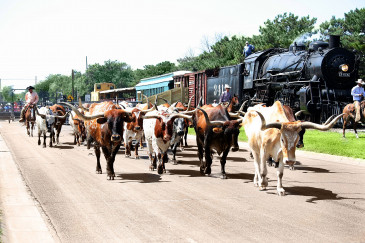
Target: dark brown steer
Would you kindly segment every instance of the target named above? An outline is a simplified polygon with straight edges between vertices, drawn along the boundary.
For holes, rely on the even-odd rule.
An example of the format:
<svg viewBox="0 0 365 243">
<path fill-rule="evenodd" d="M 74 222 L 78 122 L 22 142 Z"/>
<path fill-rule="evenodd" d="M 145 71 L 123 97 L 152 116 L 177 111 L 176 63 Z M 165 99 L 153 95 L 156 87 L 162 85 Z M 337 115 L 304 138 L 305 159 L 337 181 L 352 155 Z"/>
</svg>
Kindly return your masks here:
<svg viewBox="0 0 365 243">
<path fill-rule="evenodd" d="M 221 171 L 223 179 L 227 178 L 225 171 L 226 158 L 232 146 L 232 151 L 238 151 L 239 148 L 238 143 L 238 137 L 242 121 L 242 117 L 236 120 L 232 120 L 226 109 L 221 105 L 214 107 L 211 105 L 205 105 L 193 114 L 193 119 L 194 127 L 196 134 L 196 139 L 198 147 L 198 154 L 201 165 L 200 166 L 200 172 L 203 174 L 211 174 L 212 155 L 214 149 L 219 155 L 223 153 L 220 161 L 221 165 Z M 205 163 L 203 163 L 203 157 L 205 153 Z"/>
<path fill-rule="evenodd" d="M 110 101 L 96 104 L 92 104 L 89 109 L 89 115 L 84 115 L 79 112 L 77 108 L 67 103 L 61 103 L 68 106 L 78 115 L 80 119 L 84 120 L 85 124 L 88 128 L 89 135 L 91 136 L 95 143 L 94 148 L 97 159 L 96 172 L 101 174 L 102 172 L 100 161 L 100 147 L 107 161 L 107 179 L 114 180 L 115 175 L 114 166 L 115 157 L 120 147 L 122 139 L 123 129 L 123 122 L 131 122 L 131 114 L 119 108 Z"/>
<path fill-rule="evenodd" d="M 59 144 L 59 135 L 61 131 L 62 127 L 66 120 L 66 118 L 56 118 L 55 125 L 54 127 L 56 131 L 56 137 L 57 138 L 53 137 L 53 142 Z M 59 117 L 63 117 L 66 113 L 65 108 L 61 105 L 56 104 L 50 107 L 50 108 L 54 114 L 58 116 Z"/>
</svg>

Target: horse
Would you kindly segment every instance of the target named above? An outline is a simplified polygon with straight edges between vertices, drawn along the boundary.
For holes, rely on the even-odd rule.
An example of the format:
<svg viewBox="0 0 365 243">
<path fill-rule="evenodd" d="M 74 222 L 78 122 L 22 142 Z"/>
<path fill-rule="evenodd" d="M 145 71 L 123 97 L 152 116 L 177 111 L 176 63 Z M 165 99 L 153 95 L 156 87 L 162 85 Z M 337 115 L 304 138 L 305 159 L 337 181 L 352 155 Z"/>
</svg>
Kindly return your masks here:
<svg viewBox="0 0 365 243">
<path fill-rule="evenodd" d="M 352 123 L 353 124 L 353 128 L 357 139 L 358 137 L 359 139 L 357 132 L 356 127 L 357 129 L 357 124 L 355 121 L 356 112 L 355 107 L 353 103 L 349 104 L 347 104 L 343 110 L 344 115 L 343 116 L 343 138 L 345 138 L 345 130 L 348 123 Z M 360 102 L 360 114 L 361 118 L 360 121 L 363 123 L 365 123 L 365 100 L 364 100 Z"/>
<path fill-rule="evenodd" d="M 37 109 L 33 104 L 29 104 L 31 105 L 28 105 L 25 112 L 24 111 L 25 123 L 26 127 L 28 136 L 32 136 L 33 138 L 34 123 L 35 125 L 36 116 L 35 109 Z"/>
</svg>

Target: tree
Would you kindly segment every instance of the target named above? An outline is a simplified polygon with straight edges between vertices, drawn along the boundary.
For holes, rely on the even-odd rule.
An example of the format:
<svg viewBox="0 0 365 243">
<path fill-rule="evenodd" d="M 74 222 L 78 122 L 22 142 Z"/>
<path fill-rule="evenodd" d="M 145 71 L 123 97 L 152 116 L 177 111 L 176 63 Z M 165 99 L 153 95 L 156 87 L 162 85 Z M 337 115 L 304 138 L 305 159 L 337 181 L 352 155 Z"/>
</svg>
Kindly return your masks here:
<svg viewBox="0 0 365 243">
<path fill-rule="evenodd" d="M 155 65 L 146 65 L 145 64 L 144 69 L 137 69 L 135 72 L 135 84 L 139 82 L 141 79 L 150 77 L 162 75 L 164 74 L 173 72 L 178 70 L 175 64 L 168 61 L 164 61 Z"/>
<path fill-rule="evenodd" d="M 277 15 L 273 21 L 267 20 L 264 24 L 264 26 L 260 26 L 259 33 L 260 31 L 260 35 L 254 36 L 252 41 L 255 46 L 257 50 L 262 50 L 272 48 L 288 48 L 293 42 L 296 38 L 303 34 L 311 32 L 314 28 L 314 24 L 316 23 L 317 18 L 311 18 L 308 16 L 300 18 L 291 13 L 285 13 L 283 14 Z"/>
</svg>

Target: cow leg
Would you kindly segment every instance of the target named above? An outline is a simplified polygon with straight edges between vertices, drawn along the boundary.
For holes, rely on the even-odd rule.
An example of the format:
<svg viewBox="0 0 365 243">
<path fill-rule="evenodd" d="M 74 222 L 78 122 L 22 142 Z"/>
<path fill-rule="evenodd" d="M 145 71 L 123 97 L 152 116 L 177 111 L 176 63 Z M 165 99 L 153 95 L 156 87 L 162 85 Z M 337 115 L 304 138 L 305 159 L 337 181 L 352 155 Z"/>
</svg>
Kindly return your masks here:
<svg viewBox="0 0 365 243">
<path fill-rule="evenodd" d="M 112 161 L 111 162 L 112 154 L 107 147 L 103 146 L 102 145 L 102 150 L 105 158 L 107 162 L 106 171 L 107 169 L 107 180 L 111 180 L 114 179 L 114 173 Z"/>
<path fill-rule="evenodd" d="M 184 133 L 185 147 L 188 147 L 187 141 L 188 129 L 187 127 Z"/>
<path fill-rule="evenodd" d="M 31 126 L 31 137 L 33 137 L 34 121 L 33 123 L 32 121 Z"/>
<path fill-rule="evenodd" d="M 283 196 L 285 195 L 285 191 L 283 187 L 282 186 L 282 180 L 284 168 L 284 165 L 282 159 L 280 159 L 278 168 L 277 169 L 277 192 L 279 196 Z"/>
<path fill-rule="evenodd" d="M 221 178 L 223 179 L 227 179 L 226 172 L 225 174 L 225 169 L 226 159 L 229 152 L 230 148 L 229 148 L 224 151 L 220 161 L 221 165 L 221 174 L 222 172 Z"/>
<path fill-rule="evenodd" d="M 74 145 L 78 144 L 77 143 L 77 135 L 78 134 L 74 133 Z"/>
<path fill-rule="evenodd" d="M 100 147 L 97 145 L 95 145 L 94 148 L 95 154 L 97 159 L 96 172 L 98 174 L 102 174 L 102 170 L 100 162 Z"/>
<path fill-rule="evenodd" d="M 162 174 L 163 172 L 163 165 L 162 154 L 159 152 L 157 156 L 158 160 L 158 165 L 157 170 L 158 174 Z"/>
<path fill-rule="evenodd" d="M 139 141 L 136 141 L 135 148 L 135 159 L 140 159 L 139 155 L 138 155 Z"/>
<path fill-rule="evenodd" d="M 205 149 L 204 147 L 205 153 L 205 165 L 204 174 L 210 175 L 211 173 L 212 156 L 211 149 L 210 151 L 210 146 L 206 143 L 205 144 Z M 208 141 L 204 141 L 206 142 Z"/>
<path fill-rule="evenodd" d="M 54 138 L 54 131 L 52 128 L 50 134 L 50 139 L 49 146 L 52 147 L 53 147 L 52 142 L 52 138 Z"/>
<path fill-rule="evenodd" d="M 267 166 L 266 161 L 268 160 L 269 156 L 265 154 L 265 148 L 261 148 L 260 154 L 259 171 L 260 171 L 258 175 L 259 177 L 259 189 L 262 190 L 266 190 L 267 185 L 268 187 L 267 174 Z"/>
<path fill-rule="evenodd" d="M 196 135 L 196 141 L 198 149 L 198 155 L 200 163 L 200 172 L 203 176 L 204 175 L 204 171 L 205 167 L 203 159 L 204 152 L 203 148 L 203 144 L 201 142 L 198 137 L 198 135 Z"/>
<path fill-rule="evenodd" d="M 129 140 L 128 138 L 125 142 L 124 140 L 125 144 L 125 157 L 130 157 L 131 155 L 131 149 L 132 141 L 127 141 Z"/>
<path fill-rule="evenodd" d="M 42 133 L 38 128 L 38 145 L 41 145 L 41 137 Z"/>
<path fill-rule="evenodd" d="M 46 133 L 44 130 L 43 135 L 43 146 L 45 149 L 46 145 Z"/>
<path fill-rule="evenodd" d="M 58 145 L 59 143 L 59 137 L 62 127 L 60 124 L 59 127 L 57 129 L 57 139 L 56 140 Z"/>
<path fill-rule="evenodd" d="M 259 154 L 255 152 L 251 152 L 252 155 L 254 160 L 255 175 L 254 176 L 254 186 L 257 187 L 259 186 L 258 181 L 259 176 L 260 172 L 260 168 L 259 163 L 260 156 Z"/>
</svg>

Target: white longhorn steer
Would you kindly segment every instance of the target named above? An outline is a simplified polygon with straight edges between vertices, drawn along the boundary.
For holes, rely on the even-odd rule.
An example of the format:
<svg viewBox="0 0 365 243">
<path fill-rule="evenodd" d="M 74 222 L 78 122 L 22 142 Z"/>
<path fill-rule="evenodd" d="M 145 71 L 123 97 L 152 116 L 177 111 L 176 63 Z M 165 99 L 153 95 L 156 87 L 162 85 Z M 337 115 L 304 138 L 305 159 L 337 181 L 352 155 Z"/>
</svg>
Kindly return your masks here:
<svg viewBox="0 0 365 243">
<path fill-rule="evenodd" d="M 67 112 L 64 116 L 53 115 L 55 114 L 47 107 L 41 107 L 40 110 L 36 109 L 37 119 L 36 117 L 36 122 L 38 130 L 38 145 L 42 144 L 41 143 L 41 139 L 40 138 L 43 132 L 43 147 L 46 147 L 46 135 L 48 131 L 50 134 L 50 139 L 49 146 L 52 147 L 52 141 L 54 138 L 55 134 L 54 129 L 56 118 L 63 119 L 65 119 L 68 114 Z"/>
<path fill-rule="evenodd" d="M 286 118 L 282 104 L 278 100 L 270 107 L 265 107 L 259 105 L 249 108 L 244 118 L 243 123 L 248 140 L 248 143 L 254 158 L 255 173 L 254 180 L 254 185 L 259 187 L 260 190 L 265 190 L 268 185 L 267 176 L 267 167 L 266 162 L 270 156 L 271 157 L 280 164 L 277 169 L 277 191 L 280 196 L 285 195 L 285 191 L 282 185 L 282 181 L 284 166 L 284 164 L 291 166 L 296 162 L 296 158 L 295 153 L 296 149 L 296 145 L 299 139 L 299 133 L 302 128 L 311 129 L 316 129 L 324 131 L 330 129 L 341 118 L 342 114 L 338 116 L 326 125 L 322 125 L 310 122 L 300 122 L 302 121 L 289 122 Z"/>
</svg>

